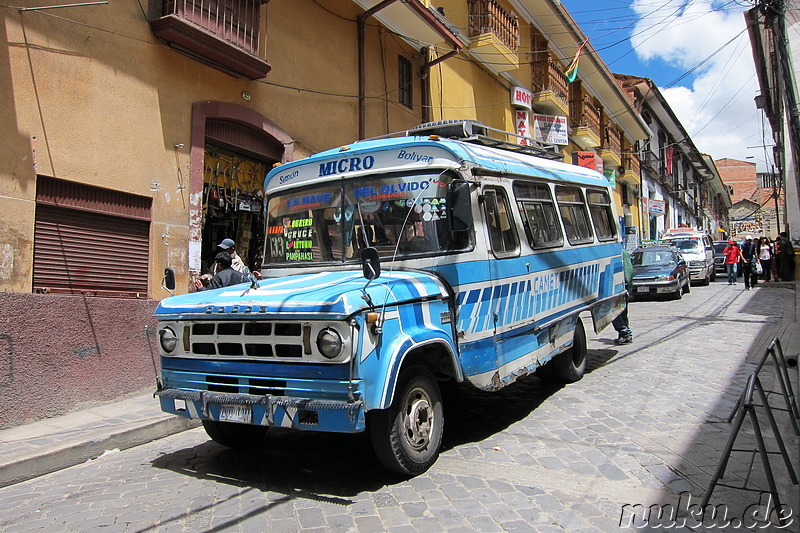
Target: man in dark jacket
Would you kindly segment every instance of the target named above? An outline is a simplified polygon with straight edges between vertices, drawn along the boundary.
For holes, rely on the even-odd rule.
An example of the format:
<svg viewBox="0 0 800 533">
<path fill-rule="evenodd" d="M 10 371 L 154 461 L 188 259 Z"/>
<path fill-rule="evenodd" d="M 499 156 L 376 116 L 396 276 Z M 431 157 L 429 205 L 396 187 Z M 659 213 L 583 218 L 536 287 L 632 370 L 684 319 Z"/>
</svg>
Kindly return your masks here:
<svg viewBox="0 0 800 533">
<path fill-rule="evenodd" d="M 230 254 L 224 252 L 220 252 L 215 256 L 216 272 L 207 287 L 203 287 L 199 279 L 197 285 L 198 291 L 205 290 L 215 289 L 242 283 L 248 281 L 248 277 L 232 268 L 232 260 Z"/>
<path fill-rule="evenodd" d="M 781 232 L 776 242 L 777 247 L 776 262 L 776 269 L 781 281 L 793 281 L 795 274 L 795 265 L 794 250 L 786 232 Z"/>
<path fill-rule="evenodd" d="M 759 261 L 757 252 L 757 248 L 751 235 L 747 235 L 745 243 L 741 248 L 741 253 L 744 260 L 743 271 L 745 287 L 745 290 L 749 290 L 756 287 L 758 277 L 756 263 Z"/>
</svg>

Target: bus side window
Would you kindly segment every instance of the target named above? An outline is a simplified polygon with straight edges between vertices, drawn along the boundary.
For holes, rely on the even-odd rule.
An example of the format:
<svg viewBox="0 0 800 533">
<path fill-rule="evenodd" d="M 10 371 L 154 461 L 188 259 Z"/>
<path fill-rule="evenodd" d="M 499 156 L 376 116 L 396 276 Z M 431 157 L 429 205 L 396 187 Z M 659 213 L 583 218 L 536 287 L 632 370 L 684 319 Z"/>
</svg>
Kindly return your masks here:
<svg viewBox="0 0 800 533">
<path fill-rule="evenodd" d="M 562 220 L 570 244 L 578 244 L 591 243 L 593 240 L 593 235 L 589 219 L 587 208 L 580 189 L 576 187 L 570 187 L 556 186 L 556 195 Z"/>
<path fill-rule="evenodd" d="M 502 189 L 485 189 L 484 194 L 484 206 L 487 228 L 493 253 L 498 257 L 507 257 L 516 254 L 518 248 L 517 235 L 506 195 Z"/>
<path fill-rule="evenodd" d="M 587 190 L 586 193 L 590 211 L 594 225 L 594 229 L 599 241 L 604 241 L 613 240 L 616 236 L 616 225 L 614 221 L 609 197 L 606 191 L 596 190 Z"/>
<path fill-rule="evenodd" d="M 514 183 L 514 193 L 517 199 L 517 206 L 524 224 L 525 233 L 532 248 L 541 248 L 554 247 L 563 245 L 563 236 L 549 188 L 544 184 L 531 182 L 523 180 L 519 180 Z"/>
</svg>

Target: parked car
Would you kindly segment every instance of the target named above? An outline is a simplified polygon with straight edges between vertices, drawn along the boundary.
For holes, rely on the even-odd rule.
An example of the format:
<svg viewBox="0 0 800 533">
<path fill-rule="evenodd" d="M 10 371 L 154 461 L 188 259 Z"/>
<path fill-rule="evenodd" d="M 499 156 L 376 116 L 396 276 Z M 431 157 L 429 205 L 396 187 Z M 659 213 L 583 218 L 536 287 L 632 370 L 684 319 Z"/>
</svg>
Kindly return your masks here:
<svg viewBox="0 0 800 533">
<path fill-rule="evenodd" d="M 716 273 L 714 259 L 714 253 L 711 237 L 706 233 L 693 228 L 675 228 L 667 230 L 663 240 L 677 247 L 683 258 L 687 261 L 691 280 L 702 285 L 707 285 L 716 279 Z"/>
<path fill-rule="evenodd" d="M 644 295 L 652 295 L 669 294 L 675 299 L 680 299 L 684 293 L 690 293 L 690 277 L 686 262 L 675 246 L 667 245 L 651 245 L 638 248 L 632 253 L 633 277 L 633 290 L 632 297 L 638 297 Z"/>
</svg>

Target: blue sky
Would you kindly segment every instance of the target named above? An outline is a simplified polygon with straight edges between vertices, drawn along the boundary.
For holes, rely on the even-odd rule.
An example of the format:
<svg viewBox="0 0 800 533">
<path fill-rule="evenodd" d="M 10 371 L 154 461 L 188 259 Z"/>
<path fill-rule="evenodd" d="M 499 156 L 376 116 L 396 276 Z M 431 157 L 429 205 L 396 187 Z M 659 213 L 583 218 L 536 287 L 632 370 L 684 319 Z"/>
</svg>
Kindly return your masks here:
<svg viewBox="0 0 800 533">
<path fill-rule="evenodd" d="M 700 151 L 710 154 L 714 159 L 731 158 L 755 162 L 760 171 L 766 171 L 769 158 L 763 147 L 747 148 L 771 143 L 768 124 L 756 108 L 753 99 L 759 92 L 750 44 L 743 13 L 752 7 L 752 0 L 561 0 L 562 5 L 568 10 L 612 72 L 644 76 L 653 79 Z"/>
</svg>

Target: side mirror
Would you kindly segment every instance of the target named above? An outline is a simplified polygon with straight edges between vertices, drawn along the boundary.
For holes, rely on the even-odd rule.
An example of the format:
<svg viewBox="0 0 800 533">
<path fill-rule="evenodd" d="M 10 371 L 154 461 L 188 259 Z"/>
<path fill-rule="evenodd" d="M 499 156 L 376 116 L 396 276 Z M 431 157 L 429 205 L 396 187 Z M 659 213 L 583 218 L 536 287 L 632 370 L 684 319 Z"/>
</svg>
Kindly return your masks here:
<svg viewBox="0 0 800 533">
<path fill-rule="evenodd" d="M 366 247 L 361 250 L 361 263 L 364 277 L 370 281 L 375 279 L 380 276 L 381 269 L 378 251 L 375 247 Z"/>
<path fill-rule="evenodd" d="M 473 224 L 471 199 L 470 192 L 470 183 L 463 180 L 457 180 L 450 183 L 447 188 L 446 197 L 447 206 L 449 211 L 447 220 L 449 229 L 454 232 L 461 232 L 469 230 Z"/>
<path fill-rule="evenodd" d="M 161 287 L 167 290 L 171 295 L 175 295 L 172 291 L 175 289 L 175 277 L 173 269 L 167 266 L 164 271 L 164 275 Z"/>
</svg>

